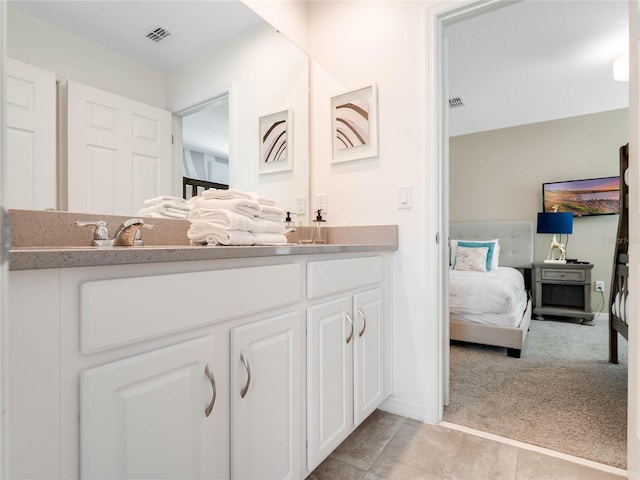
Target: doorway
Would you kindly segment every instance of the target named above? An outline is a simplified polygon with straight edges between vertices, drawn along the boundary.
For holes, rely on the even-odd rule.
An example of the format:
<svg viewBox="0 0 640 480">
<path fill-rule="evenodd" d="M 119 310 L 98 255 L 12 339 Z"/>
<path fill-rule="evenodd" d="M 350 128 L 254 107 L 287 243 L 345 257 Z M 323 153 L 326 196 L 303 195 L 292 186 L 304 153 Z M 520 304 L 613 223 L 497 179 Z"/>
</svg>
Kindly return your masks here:
<svg viewBox="0 0 640 480">
<path fill-rule="evenodd" d="M 230 184 L 230 124 L 229 91 L 177 113 L 174 122 L 174 134 L 177 138 L 174 147 L 174 164 L 180 163 L 183 178 L 190 184 L 212 185 L 216 188 L 223 188 Z"/>
<path fill-rule="evenodd" d="M 505 4 L 507 2 L 489 2 L 489 4 L 480 4 L 480 2 L 460 1 L 448 5 L 436 7 L 429 10 L 429 30 L 431 37 L 427 40 L 435 42 L 436 48 L 430 48 L 429 62 L 434 71 L 429 71 L 430 88 L 429 93 L 431 98 L 435 98 L 434 105 L 429 106 L 430 119 L 435 127 L 428 133 L 434 143 L 429 143 L 435 165 L 429 165 L 430 172 L 427 184 L 436 188 L 437 192 L 432 198 L 434 204 L 439 206 L 439 225 L 431 227 L 435 233 L 441 232 L 442 238 L 448 238 L 448 217 L 449 213 L 448 194 L 448 183 L 449 169 L 448 160 L 441 160 L 447 158 L 448 135 L 446 121 L 448 93 L 445 87 L 445 79 L 442 66 L 445 62 L 442 46 L 442 27 L 449 22 L 458 22 L 487 12 Z M 446 248 L 440 248 L 439 264 L 442 268 L 437 274 L 441 284 L 446 286 L 439 292 L 441 305 L 439 306 L 441 339 L 441 358 L 442 362 L 440 399 L 441 403 L 441 418 L 444 408 L 449 380 L 448 338 L 447 323 L 443 320 L 448 318 L 446 314 L 447 304 L 446 279 L 448 262 L 446 262 Z M 447 247 L 444 241 L 442 247 Z M 451 92 L 454 96 L 457 92 Z"/>
</svg>

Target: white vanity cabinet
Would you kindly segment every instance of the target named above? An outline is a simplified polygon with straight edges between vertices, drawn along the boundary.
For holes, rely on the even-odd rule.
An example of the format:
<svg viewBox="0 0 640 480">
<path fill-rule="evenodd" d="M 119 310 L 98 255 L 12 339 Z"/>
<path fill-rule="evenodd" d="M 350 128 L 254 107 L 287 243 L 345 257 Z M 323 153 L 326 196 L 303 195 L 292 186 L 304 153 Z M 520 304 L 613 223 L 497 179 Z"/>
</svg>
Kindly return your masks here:
<svg viewBox="0 0 640 480">
<path fill-rule="evenodd" d="M 81 478 L 156 478 L 173 479 L 228 478 L 228 403 L 226 399 L 228 391 L 228 376 L 224 354 L 227 350 L 225 343 L 214 334 L 189 341 L 86 370 L 80 374 L 81 415 L 80 422 Z"/>
<path fill-rule="evenodd" d="M 382 256 L 310 262 L 308 268 L 307 297 L 311 300 L 327 297 L 332 299 L 316 303 L 307 309 L 307 468 L 310 472 L 318 465 L 390 394 L 390 350 L 391 330 L 385 281 L 387 276 Z"/>
<path fill-rule="evenodd" d="M 284 256 L 9 271 L 8 373 L 8 478 L 86 479 L 109 478 L 302 479 L 390 394 L 389 256 L 388 252 Z"/>
</svg>

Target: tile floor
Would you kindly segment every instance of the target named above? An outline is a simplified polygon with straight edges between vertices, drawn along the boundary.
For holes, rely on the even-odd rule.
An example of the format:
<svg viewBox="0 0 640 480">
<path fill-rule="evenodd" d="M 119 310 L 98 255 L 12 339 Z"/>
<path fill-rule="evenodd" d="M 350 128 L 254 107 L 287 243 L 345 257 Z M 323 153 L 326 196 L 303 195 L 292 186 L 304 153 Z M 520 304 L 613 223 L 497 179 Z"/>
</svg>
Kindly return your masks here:
<svg viewBox="0 0 640 480">
<path fill-rule="evenodd" d="M 519 447 L 478 436 L 445 426 L 424 424 L 420 422 L 377 410 L 320 465 L 308 476 L 309 480 L 405 480 L 414 479 L 437 480 L 621 480 L 625 477 Z"/>
</svg>

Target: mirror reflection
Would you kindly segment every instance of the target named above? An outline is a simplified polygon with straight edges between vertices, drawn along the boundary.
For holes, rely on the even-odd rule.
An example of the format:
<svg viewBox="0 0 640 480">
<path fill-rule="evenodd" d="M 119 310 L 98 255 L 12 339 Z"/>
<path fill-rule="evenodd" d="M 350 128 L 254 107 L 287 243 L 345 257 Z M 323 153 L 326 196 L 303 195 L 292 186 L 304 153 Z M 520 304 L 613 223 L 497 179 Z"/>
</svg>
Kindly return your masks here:
<svg viewBox="0 0 640 480">
<path fill-rule="evenodd" d="M 164 195 L 182 196 L 182 181 L 186 175 L 275 198 L 280 208 L 292 210 L 300 197 L 307 198 L 309 181 L 308 121 L 308 56 L 241 2 L 189 1 L 20 1 L 8 2 L 7 58 L 8 175 L 11 180 L 7 200 L 8 208 L 42 209 L 51 208 L 81 212 L 130 215 L 142 207 L 143 200 Z M 259 163 L 259 118 L 285 110 L 291 111 L 287 150 L 293 160 L 289 169 L 270 170 Z"/>
</svg>

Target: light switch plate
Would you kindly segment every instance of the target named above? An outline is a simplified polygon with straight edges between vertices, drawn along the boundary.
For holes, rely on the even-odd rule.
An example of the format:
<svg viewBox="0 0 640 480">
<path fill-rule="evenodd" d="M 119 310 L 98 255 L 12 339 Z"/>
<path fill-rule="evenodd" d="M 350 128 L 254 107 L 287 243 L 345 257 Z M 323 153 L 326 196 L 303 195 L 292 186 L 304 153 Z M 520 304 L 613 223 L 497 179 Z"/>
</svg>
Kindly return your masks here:
<svg viewBox="0 0 640 480">
<path fill-rule="evenodd" d="M 302 195 L 303 196 L 297 196 L 296 199 L 296 214 L 299 215 L 305 215 L 306 213 L 306 196 Z"/>
<path fill-rule="evenodd" d="M 412 185 L 403 185 L 397 187 L 398 191 L 398 209 L 407 209 L 412 208 Z"/>
<path fill-rule="evenodd" d="M 327 194 L 323 193 L 317 195 L 317 199 L 316 210 L 321 209 L 323 210 L 323 214 L 329 213 L 328 212 L 328 198 Z"/>
</svg>

